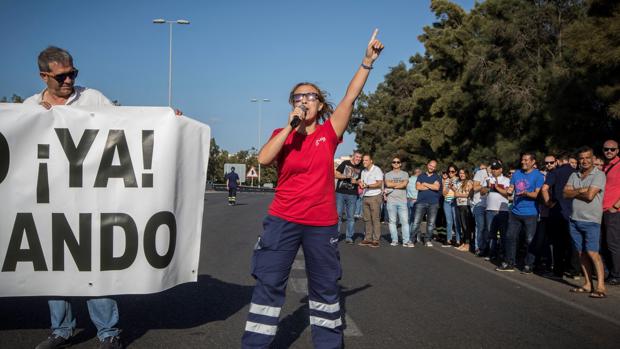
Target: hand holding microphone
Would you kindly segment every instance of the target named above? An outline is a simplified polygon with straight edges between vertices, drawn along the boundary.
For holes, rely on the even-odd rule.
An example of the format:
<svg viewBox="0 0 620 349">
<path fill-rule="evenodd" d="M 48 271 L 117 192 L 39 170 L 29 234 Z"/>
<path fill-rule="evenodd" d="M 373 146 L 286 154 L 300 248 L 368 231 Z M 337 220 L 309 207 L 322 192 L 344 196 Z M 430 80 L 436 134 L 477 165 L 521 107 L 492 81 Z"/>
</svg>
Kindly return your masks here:
<svg viewBox="0 0 620 349">
<path fill-rule="evenodd" d="M 307 107 L 305 105 L 301 104 L 292 111 L 290 116 L 292 116 L 292 120 L 290 121 L 290 125 L 294 130 L 300 124 L 302 119 L 301 118 L 305 119 L 305 115 L 307 111 Z"/>
</svg>

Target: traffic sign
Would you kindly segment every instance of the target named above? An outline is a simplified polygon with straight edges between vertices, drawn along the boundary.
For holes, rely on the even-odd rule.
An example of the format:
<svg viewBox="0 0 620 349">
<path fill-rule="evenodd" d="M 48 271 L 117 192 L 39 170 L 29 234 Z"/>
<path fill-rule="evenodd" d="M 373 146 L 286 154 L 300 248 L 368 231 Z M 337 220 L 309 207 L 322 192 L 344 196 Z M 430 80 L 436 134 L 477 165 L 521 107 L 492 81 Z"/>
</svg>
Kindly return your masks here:
<svg viewBox="0 0 620 349">
<path fill-rule="evenodd" d="M 253 167 L 251 167 L 249 171 L 246 175 L 246 178 L 258 178 L 258 174 L 255 168 Z"/>
</svg>

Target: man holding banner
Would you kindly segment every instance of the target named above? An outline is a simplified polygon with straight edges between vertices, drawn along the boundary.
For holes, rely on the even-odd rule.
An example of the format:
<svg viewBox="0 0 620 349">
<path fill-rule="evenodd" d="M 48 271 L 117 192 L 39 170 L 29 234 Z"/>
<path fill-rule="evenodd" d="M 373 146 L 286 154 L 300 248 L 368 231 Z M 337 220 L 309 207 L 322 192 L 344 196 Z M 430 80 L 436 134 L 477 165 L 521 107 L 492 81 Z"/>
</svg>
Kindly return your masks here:
<svg viewBox="0 0 620 349">
<path fill-rule="evenodd" d="M 55 105 L 90 106 L 109 106 L 114 104 L 97 90 L 73 85 L 79 72 L 73 65 L 72 56 L 65 50 L 51 46 L 39 53 L 38 62 L 41 78 L 47 86 L 41 93 L 34 95 L 25 100 L 23 104 L 38 104 L 49 110 Z M 116 326 L 119 320 L 119 312 L 117 302 L 110 298 L 95 298 L 87 300 L 87 305 L 91 320 L 97 329 L 97 335 L 100 341 L 100 348 L 122 348 L 119 335 L 120 331 Z M 70 303 L 63 299 L 48 300 L 50 311 L 52 335 L 38 345 L 35 349 L 49 349 L 67 346 L 76 326 L 76 321 Z"/>
</svg>

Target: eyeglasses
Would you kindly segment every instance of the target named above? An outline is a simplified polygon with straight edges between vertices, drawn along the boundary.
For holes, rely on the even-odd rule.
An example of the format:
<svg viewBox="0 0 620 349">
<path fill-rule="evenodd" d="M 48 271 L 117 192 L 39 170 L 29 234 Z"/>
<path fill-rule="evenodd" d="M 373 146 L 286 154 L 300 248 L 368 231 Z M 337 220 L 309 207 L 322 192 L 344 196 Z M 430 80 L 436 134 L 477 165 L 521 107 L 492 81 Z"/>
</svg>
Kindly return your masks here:
<svg viewBox="0 0 620 349">
<path fill-rule="evenodd" d="M 619 149 L 617 148 L 612 148 L 604 147 L 603 150 L 605 152 L 614 152 Z"/>
<path fill-rule="evenodd" d="M 68 72 L 55 75 L 49 74 L 51 73 L 44 72 L 42 73 L 52 78 L 58 82 L 59 83 L 63 83 L 66 79 L 68 76 L 71 80 L 75 80 L 77 78 L 79 71 L 78 69 L 74 69 Z"/>
<path fill-rule="evenodd" d="M 308 102 L 309 101 L 315 101 L 319 100 L 319 95 L 316 93 L 311 92 L 309 93 L 301 93 L 293 94 L 293 96 L 292 97 L 294 102 L 301 102 L 305 96 Z"/>
<path fill-rule="evenodd" d="M 455 173 L 458 171 L 452 170 L 447 171 L 450 173 Z"/>
<path fill-rule="evenodd" d="M 392 164 L 399 164 L 402 162 L 398 161 L 392 161 Z"/>
<path fill-rule="evenodd" d="M 554 164 L 557 162 L 553 161 L 545 161 L 545 164 L 550 165 L 550 164 Z"/>
</svg>

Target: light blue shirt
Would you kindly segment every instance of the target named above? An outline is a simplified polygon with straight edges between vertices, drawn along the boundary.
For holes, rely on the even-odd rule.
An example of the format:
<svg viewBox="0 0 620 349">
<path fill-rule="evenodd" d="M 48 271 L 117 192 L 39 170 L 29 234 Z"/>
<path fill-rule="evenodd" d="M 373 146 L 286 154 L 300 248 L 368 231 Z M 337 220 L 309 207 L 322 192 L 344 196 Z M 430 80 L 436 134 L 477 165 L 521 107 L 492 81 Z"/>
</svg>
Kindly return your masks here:
<svg viewBox="0 0 620 349">
<path fill-rule="evenodd" d="M 409 179 L 408 186 L 407 184 L 406 191 L 407 199 L 417 199 L 418 193 L 418 189 L 417 191 L 416 186 L 417 176 L 410 176 Z"/>
</svg>

